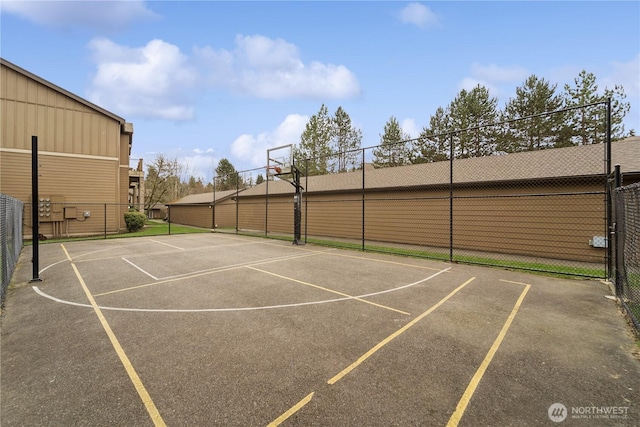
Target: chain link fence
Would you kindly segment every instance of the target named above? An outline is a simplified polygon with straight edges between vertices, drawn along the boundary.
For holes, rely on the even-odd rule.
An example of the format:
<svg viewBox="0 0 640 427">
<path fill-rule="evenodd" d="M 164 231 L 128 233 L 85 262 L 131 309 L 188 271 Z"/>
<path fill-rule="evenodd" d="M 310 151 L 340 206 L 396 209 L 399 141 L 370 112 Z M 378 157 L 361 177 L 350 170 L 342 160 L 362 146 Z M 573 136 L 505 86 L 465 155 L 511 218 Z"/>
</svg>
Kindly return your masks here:
<svg viewBox="0 0 640 427">
<path fill-rule="evenodd" d="M 4 296 L 8 287 L 23 245 L 22 228 L 24 202 L 4 194 L 0 194 L 0 234 L 1 238 L 0 245 L 0 264 L 2 280 L 0 292 L 0 305 L 4 300 Z"/>
<path fill-rule="evenodd" d="M 484 124 L 450 132 L 338 153 L 329 156 L 294 160 L 303 176 L 300 183 L 303 187 L 301 221 L 304 242 L 460 262 L 586 277 L 607 278 L 609 257 L 607 245 L 610 216 L 607 186 L 610 143 L 604 127 L 587 135 L 563 126 L 567 110 L 505 122 Z M 208 209 L 215 231 L 291 239 L 294 227 L 294 187 L 289 176 L 272 179 L 263 168 L 213 178 L 217 193 Z M 627 144 L 616 143 L 624 158 Z M 604 118 L 604 106 L 590 105 L 589 109 L 599 108 Z"/>
<path fill-rule="evenodd" d="M 640 182 L 632 185 L 615 188 L 614 196 L 615 226 L 615 237 L 614 244 L 616 261 L 614 265 L 615 275 L 616 295 L 629 315 L 638 333 L 640 333 L 640 235 L 638 231 L 640 227 Z"/>
</svg>

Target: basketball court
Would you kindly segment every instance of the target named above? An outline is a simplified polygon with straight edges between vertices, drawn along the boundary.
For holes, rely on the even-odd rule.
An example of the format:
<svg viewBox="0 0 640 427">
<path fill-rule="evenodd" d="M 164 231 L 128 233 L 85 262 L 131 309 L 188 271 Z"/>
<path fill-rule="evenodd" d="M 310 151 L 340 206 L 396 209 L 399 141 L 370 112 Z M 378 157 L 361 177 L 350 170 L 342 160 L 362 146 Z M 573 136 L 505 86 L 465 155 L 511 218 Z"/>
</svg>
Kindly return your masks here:
<svg viewBox="0 0 640 427">
<path fill-rule="evenodd" d="M 276 426 L 418 425 L 441 426 L 510 425 L 638 425 L 640 364 L 632 355 L 633 341 L 605 283 L 573 280 L 417 259 L 334 249 L 259 238 L 217 234 L 194 234 L 48 244 L 40 246 L 40 282 L 30 282 L 30 247 L 25 247 L 4 309 L 2 322 L 1 425 L 199 425 Z M 585 408 L 598 408 L 601 412 L 584 415 Z"/>
</svg>

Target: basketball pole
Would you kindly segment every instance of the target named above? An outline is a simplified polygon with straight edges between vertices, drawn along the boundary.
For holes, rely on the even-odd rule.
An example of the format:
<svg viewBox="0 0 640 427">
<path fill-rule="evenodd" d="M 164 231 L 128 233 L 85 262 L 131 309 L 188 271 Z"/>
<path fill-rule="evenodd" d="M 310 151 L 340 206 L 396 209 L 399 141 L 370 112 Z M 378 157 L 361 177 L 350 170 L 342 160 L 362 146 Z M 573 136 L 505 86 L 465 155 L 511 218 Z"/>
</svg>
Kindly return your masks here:
<svg viewBox="0 0 640 427">
<path fill-rule="evenodd" d="M 32 136 L 32 259 L 33 269 L 31 282 L 39 282 L 43 280 L 39 277 L 39 214 L 38 209 L 39 205 L 38 172 L 38 136 Z"/>
</svg>

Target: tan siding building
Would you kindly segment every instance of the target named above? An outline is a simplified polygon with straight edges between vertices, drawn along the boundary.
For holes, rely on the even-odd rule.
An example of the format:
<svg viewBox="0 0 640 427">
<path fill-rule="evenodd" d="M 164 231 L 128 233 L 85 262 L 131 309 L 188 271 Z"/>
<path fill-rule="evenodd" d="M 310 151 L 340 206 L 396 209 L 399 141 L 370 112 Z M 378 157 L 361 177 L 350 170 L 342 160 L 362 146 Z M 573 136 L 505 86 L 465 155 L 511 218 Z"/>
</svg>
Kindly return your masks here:
<svg viewBox="0 0 640 427">
<path fill-rule="evenodd" d="M 123 216 L 128 209 L 129 175 L 129 157 L 132 143 L 133 125 L 124 119 L 45 80 L 5 60 L 0 58 L 0 191 L 26 202 L 24 237 L 31 238 L 31 136 L 38 136 L 39 188 L 39 201 L 42 205 L 40 216 L 40 233 L 46 236 L 116 233 L 125 227 Z"/>
</svg>

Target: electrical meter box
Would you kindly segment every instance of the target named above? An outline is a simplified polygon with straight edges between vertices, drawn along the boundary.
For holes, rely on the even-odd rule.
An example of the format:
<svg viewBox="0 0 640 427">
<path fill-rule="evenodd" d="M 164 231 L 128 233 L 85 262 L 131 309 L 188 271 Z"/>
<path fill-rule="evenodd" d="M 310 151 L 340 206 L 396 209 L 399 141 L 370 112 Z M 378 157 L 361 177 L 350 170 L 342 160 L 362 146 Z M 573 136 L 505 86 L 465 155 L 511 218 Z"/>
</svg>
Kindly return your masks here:
<svg viewBox="0 0 640 427">
<path fill-rule="evenodd" d="M 43 223 L 46 222 L 58 222 L 64 220 L 64 197 L 59 195 L 45 195 L 43 196 L 39 196 L 37 201 L 38 215 L 39 222 Z"/>
</svg>

